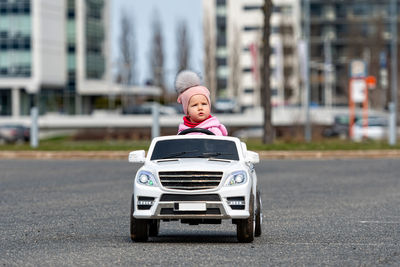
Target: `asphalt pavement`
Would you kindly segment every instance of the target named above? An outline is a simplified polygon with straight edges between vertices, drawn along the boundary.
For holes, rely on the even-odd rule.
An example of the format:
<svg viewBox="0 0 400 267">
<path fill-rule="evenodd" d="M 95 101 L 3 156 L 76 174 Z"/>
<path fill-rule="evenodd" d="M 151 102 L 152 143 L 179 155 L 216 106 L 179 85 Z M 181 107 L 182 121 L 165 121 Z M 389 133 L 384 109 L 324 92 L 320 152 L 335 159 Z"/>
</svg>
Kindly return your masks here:
<svg viewBox="0 0 400 267">
<path fill-rule="evenodd" d="M 342 159 L 361 158 L 365 159 L 370 158 L 396 158 L 400 159 L 400 150 L 394 149 L 386 150 L 337 150 L 315 151 L 287 151 L 283 150 L 277 151 L 256 151 L 259 155 L 261 159 Z M 36 151 L 0 151 L 0 159 L 42 159 L 46 160 L 51 159 L 96 159 L 119 160 L 126 160 L 128 157 L 129 151 Z"/>
<path fill-rule="evenodd" d="M 125 160 L 22 160 L 0 160 L 0 264 L 4 266 L 74 266 L 78 265 L 101 266 L 165 266 L 169 265 L 180 266 L 233 266 L 303 265 L 354 266 L 399 266 L 400 259 L 400 159 L 280 160 L 264 160 L 256 166 L 260 187 L 262 191 L 264 220 L 262 236 L 255 239 L 252 244 L 237 243 L 235 226 L 228 222 L 218 225 L 187 226 L 177 222 L 161 223 L 160 237 L 152 238 L 146 243 L 132 243 L 129 236 L 129 209 L 133 178 L 138 166 L 130 164 Z"/>
</svg>

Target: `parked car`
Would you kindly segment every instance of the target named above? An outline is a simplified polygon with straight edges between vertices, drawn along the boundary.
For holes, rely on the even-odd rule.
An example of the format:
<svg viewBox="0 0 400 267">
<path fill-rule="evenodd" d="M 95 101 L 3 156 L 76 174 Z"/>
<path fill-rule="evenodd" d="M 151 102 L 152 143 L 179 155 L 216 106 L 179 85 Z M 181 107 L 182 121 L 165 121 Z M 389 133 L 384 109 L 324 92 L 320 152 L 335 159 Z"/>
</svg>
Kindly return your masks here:
<svg viewBox="0 0 400 267">
<path fill-rule="evenodd" d="M 29 141 L 30 133 L 29 128 L 19 124 L 3 124 L 5 125 L 0 125 L 0 143 L 22 143 L 28 141 Z"/>
<path fill-rule="evenodd" d="M 145 103 L 141 105 L 128 106 L 130 107 L 128 107 L 123 109 L 122 113 L 125 114 L 152 114 L 152 111 L 153 103 Z M 177 114 L 177 112 L 175 108 L 169 106 L 159 105 L 159 111 L 161 115 L 173 115 Z"/>
<path fill-rule="evenodd" d="M 143 163 L 142 167 L 136 173 L 131 201 L 130 222 L 130 232 L 132 241 L 146 241 L 149 236 L 158 236 L 160 221 L 180 220 L 180 222 L 192 225 L 205 224 L 219 224 L 224 220 L 232 220 L 232 223 L 237 225 L 237 237 L 240 242 L 252 242 L 255 236 L 261 236 L 262 212 L 261 196 L 257 184 L 257 176 L 253 166 L 260 161 L 257 153 L 247 150 L 246 145 L 237 138 L 233 137 L 206 135 L 175 135 L 154 138 L 145 157 L 145 150 L 133 151 L 129 154 L 129 162 Z M 194 128 L 186 131 L 191 132 L 204 129 Z"/>
<path fill-rule="evenodd" d="M 373 116 L 369 116 L 368 119 L 368 124 L 365 128 L 364 126 L 364 122 L 362 118 L 357 120 L 353 126 L 353 133 L 352 140 L 357 141 L 361 141 L 364 137 L 368 139 L 377 140 L 381 140 L 385 138 L 387 138 L 388 131 L 387 126 L 388 128 L 388 122 L 386 118 L 382 117 Z"/>
<path fill-rule="evenodd" d="M 334 122 L 332 126 L 323 130 L 323 136 L 328 137 L 339 137 L 343 139 L 348 138 L 349 134 L 349 124 L 350 118 L 349 120 L 349 115 L 345 114 L 341 114 L 343 115 L 338 115 L 334 116 Z M 356 115 L 355 120 L 356 122 L 360 117 L 361 116 L 357 116 Z"/>
</svg>

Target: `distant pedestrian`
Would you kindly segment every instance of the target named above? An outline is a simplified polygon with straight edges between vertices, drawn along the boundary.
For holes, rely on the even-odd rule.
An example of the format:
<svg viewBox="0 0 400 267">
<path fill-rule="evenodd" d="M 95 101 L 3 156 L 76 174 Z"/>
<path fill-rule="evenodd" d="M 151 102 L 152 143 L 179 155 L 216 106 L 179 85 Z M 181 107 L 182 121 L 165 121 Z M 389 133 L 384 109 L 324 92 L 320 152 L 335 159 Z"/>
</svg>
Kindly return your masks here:
<svg viewBox="0 0 400 267">
<path fill-rule="evenodd" d="M 225 126 L 220 123 L 218 119 L 210 114 L 211 110 L 210 91 L 205 87 L 201 85 L 200 77 L 194 72 L 188 70 L 184 70 L 177 74 L 175 82 L 175 88 L 179 95 L 177 101 L 177 102 L 182 104 L 185 115 L 183 118 L 183 122 L 179 126 L 178 133 L 189 128 L 201 128 L 206 129 L 212 132 L 216 135 L 222 136 L 226 136 L 228 133 Z M 200 133 L 191 133 L 195 135 Z"/>
</svg>

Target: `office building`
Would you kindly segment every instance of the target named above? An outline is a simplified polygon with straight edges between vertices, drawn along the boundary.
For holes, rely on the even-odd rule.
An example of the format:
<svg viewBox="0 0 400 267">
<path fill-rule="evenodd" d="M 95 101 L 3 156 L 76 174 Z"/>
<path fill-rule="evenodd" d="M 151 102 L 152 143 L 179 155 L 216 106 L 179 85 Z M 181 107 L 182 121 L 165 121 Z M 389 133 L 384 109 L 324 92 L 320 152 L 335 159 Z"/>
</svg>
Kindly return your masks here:
<svg viewBox="0 0 400 267">
<path fill-rule="evenodd" d="M 319 105 L 348 105 L 348 83 L 352 75 L 374 76 L 378 82 L 376 87 L 370 90 L 369 100 L 372 107 L 380 109 L 387 106 L 389 82 L 390 44 L 391 39 L 390 26 L 390 0 L 368 0 L 352 1 L 332 0 L 328 1 L 322 0 L 310 0 L 310 57 L 311 63 L 310 74 L 311 101 Z M 354 61 L 362 62 L 362 73 L 354 73 L 351 67 Z M 326 65 L 332 65 L 331 70 L 327 71 Z"/>
<path fill-rule="evenodd" d="M 247 0 L 243 1 L 227 0 L 203 0 L 203 9 L 205 53 L 205 68 L 204 72 L 206 81 L 211 88 L 215 98 L 234 98 L 242 108 L 252 107 L 260 105 L 260 76 L 259 69 L 261 57 L 259 50 L 262 40 L 263 14 L 263 0 Z M 273 105 L 296 104 L 301 101 L 297 49 L 297 39 L 300 34 L 299 2 L 295 0 L 275 0 L 271 20 L 271 35 L 269 40 L 272 51 L 270 62 L 271 72 L 271 84 L 272 96 L 271 101 Z M 215 70 L 214 76 L 210 70 Z"/>
<path fill-rule="evenodd" d="M 93 108 L 97 98 L 107 95 L 109 91 L 109 44 L 108 40 L 109 28 L 109 0 L 67 0 L 63 1 L 45 0 L 0 0 L 0 115 L 17 116 L 28 115 L 31 107 L 38 104 L 41 114 L 51 112 L 71 114 L 76 113 L 89 113 Z"/>
</svg>

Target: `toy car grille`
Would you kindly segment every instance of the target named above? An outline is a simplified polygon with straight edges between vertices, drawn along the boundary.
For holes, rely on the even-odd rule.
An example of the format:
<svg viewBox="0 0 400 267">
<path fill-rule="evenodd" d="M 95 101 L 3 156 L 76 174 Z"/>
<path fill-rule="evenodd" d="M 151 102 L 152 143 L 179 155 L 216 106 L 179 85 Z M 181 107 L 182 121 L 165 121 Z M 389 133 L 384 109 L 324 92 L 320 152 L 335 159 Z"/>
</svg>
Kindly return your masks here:
<svg viewBox="0 0 400 267">
<path fill-rule="evenodd" d="M 186 171 L 184 172 L 159 172 L 159 176 L 161 183 L 165 188 L 181 190 L 202 190 L 216 188 L 220 184 L 223 173 L 221 172 L 200 172 Z"/>
</svg>

